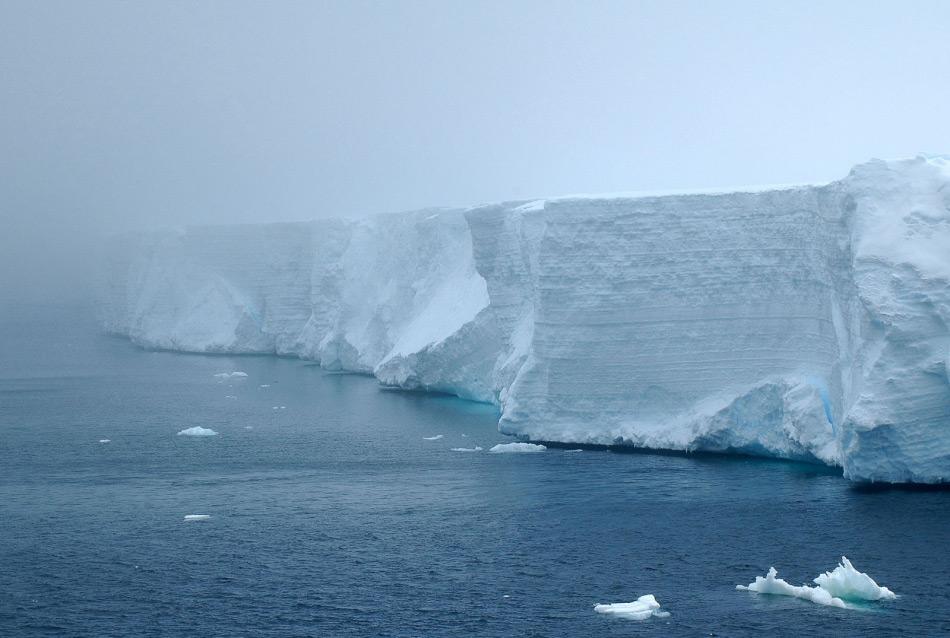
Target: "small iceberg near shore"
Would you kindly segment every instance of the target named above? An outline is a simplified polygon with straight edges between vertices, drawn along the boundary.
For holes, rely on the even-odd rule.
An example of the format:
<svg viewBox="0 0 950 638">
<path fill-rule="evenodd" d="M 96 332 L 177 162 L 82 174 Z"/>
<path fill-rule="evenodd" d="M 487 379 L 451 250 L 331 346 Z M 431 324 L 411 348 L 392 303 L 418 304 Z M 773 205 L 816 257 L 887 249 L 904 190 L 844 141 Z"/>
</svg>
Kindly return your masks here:
<svg viewBox="0 0 950 638">
<path fill-rule="evenodd" d="M 209 520 L 212 516 L 205 514 L 190 514 L 184 516 L 184 521 L 198 521 Z"/>
<path fill-rule="evenodd" d="M 737 584 L 736 589 L 764 594 L 791 596 L 811 601 L 817 604 L 842 608 L 853 608 L 848 602 L 863 602 L 897 598 L 892 591 L 885 587 L 880 586 L 868 575 L 855 569 L 849 560 L 843 556 L 839 565 L 832 571 L 824 573 L 812 580 L 818 585 L 814 587 L 806 585 L 795 586 L 778 577 L 775 568 L 771 567 L 765 577 L 756 577 L 755 581 L 746 586 Z"/>
<path fill-rule="evenodd" d="M 213 430 L 208 428 L 204 428 L 200 426 L 197 426 L 185 429 L 178 432 L 177 435 L 182 436 L 214 436 L 218 434 L 217 432 Z"/>
<path fill-rule="evenodd" d="M 644 620 L 654 617 L 664 618 L 670 616 L 669 612 L 661 611 L 661 606 L 652 594 L 647 594 L 639 597 L 636 601 L 625 603 L 597 604 L 594 607 L 595 612 L 615 616 L 621 618 L 632 620 Z"/>
<path fill-rule="evenodd" d="M 498 444 L 489 449 L 489 453 L 533 453 L 546 451 L 547 447 L 543 445 L 529 443 L 515 442 L 513 443 L 508 443 Z"/>
</svg>

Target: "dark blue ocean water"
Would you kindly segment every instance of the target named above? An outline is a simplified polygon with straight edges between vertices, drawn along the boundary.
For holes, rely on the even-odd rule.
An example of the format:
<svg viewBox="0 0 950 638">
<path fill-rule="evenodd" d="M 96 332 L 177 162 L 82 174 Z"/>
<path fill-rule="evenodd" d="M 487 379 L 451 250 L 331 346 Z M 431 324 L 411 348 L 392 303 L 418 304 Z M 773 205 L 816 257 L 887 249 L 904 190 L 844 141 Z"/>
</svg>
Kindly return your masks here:
<svg viewBox="0 0 950 638">
<path fill-rule="evenodd" d="M 370 377 L 330 374 L 297 359 L 201 356 L 142 351 L 123 340 L 98 334 L 85 309 L 62 307 L 5 308 L 0 323 L 0 636 L 544 636 L 947 635 L 950 631 L 950 491 L 858 490 L 832 471 L 805 465 L 749 458 L 555 450 L 525 456 L 451 452 L 452 447 L 488 446 L 506 439 L 495 432 L 495 409 L 447 397 L 382 391 Z M 822 607 L 796 599 L 759 596 L 733 590 L 775 565 L 784 577 L 799 584 L 834 566 L 841 553 L 902 597 L 863 611 Z M 594 603 L 630 601 L 645 593 L 653 593 L 672 616 L 638 623 L 594 614 Z M 212 374 L 233 369 L 249 373 L 245 382 L 220 383 Z M 192 425 L 213 428 L 219 436 L 202 438 L 175 435 Z M 185 514 L 211 514 L 209 521 L 185 523 Z"/>
</svg>

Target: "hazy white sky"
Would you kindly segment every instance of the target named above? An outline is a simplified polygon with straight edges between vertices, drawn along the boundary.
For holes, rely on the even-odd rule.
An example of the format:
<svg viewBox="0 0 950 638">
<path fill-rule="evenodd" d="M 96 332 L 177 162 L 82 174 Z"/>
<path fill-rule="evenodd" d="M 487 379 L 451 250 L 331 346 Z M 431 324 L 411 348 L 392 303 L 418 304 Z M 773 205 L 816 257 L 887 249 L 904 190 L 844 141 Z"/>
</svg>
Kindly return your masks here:
<svg viewBox="0 0 950 638">
<path fill-rule="evenodd" d="M 566 193 L 831 180 L 844 175 L 852 164 L 871 158 L 950 152 L 950 2 L 451 2 L 224 2 L 0 0 L 0 290 L 33 290 L 33 297 L 78 290 L 97 235 L 108 230 L 199 223 L 303 219 Z"/>
</svg>

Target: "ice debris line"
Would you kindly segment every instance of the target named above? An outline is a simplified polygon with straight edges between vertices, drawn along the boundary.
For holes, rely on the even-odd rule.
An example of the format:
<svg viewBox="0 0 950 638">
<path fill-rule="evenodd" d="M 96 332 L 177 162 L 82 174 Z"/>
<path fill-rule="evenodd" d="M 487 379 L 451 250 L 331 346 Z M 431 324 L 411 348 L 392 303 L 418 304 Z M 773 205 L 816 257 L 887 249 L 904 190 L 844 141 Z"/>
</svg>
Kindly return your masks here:
<svg viewBox="0 0 950 638">
<path fill-rule="evenodd" d="M 849 603 L 893 599 L 897 595 L 885 587 L 880 586 L 868 575 L 855 569 L 846 557 L 842 557 L 841 562 L 833 571 L 821 574 L 813 580 L 817 587 L 812 587 L 807 585 L 795 586 L 778 577 L 775 568 L 771 567 L 765 577 L 756 577 L 755 581 L 746 586 L 737 585 L 736 589 L 759 593 L 797 597 L 819 604 L 844 608 L 850 607 Z"/>
<path fill-rule="evenodd" d="M 635 601 L 627 603 L 597 604 L 594 608 L 595 612 L 632 620 L 645 620 L 651 617 L 658 617 L 662 618 L 670 616 L 669 612 L 663 611 L 659 608 L 662 607 L 651 593 L 640 597 Z"/>
<path fill-rule="evenodd" d="M 860 164 L 846 178 L 824 185 L 657 196 L 582 196 L 301 223 L 222 226 L 116 236 L 105 254 L 100 302 L 104 327 L 147 347 L 194 352 L 286 354 L 317 361 L 326 369 L 373 373 L 384 386 L 444 392 L 500 406 L 500 431 L 529 440 L 687 450 L 732 451 L 836 465 L 852 480 L 938 483 L 950 478 L 950 159 L 923 157 Z"/>
</svg>

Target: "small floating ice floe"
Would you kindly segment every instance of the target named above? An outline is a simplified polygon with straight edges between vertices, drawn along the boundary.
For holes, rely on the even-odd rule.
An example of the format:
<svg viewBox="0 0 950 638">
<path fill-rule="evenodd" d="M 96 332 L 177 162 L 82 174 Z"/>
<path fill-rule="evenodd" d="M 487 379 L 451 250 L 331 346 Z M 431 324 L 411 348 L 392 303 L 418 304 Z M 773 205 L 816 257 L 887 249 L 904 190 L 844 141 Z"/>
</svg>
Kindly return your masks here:
<svg viewBox="0 0 950 638">
<path fill-rule="evenodd" d="M 670 616 L 669 612 L 661 611 L 661 606 L 652 594 L 647 594 L 639 597 L 636 601 L 625 603 L 598 604 L 593 607 L 596 612 L 631 620 L 645 620 L 652 617 L 664 618 Z"/>
<path fill-rule="evenodd" d="M 247 373 L 240 371 L 234 371 L 232 372 L 224 372 L 215 374 L 214 377 L 222 380 L 231 379 L 239 379 L 248 377 Z"/>
<path fill-rule="evenodd" d="M 248 425 L 243 427 L 245 428 L 243 429 L 248 430 L 252 430 L 254 426 Z"/>
<path fill-rule="evenodd" d="M 223 398 L 230 399 L 236 399 L 237 397 L 233 395 L 227 395 Z"/>
<path fill-rule="evenodd" d="M 271 387 L 270 384 L 260 384 L 259 387 L 262 388 L 267 388 Z"/>
<path fill-rule="evenodd" d="M 443 438 L 443 434 L 441 434 L 429 437 L 423 437 L 422 436 L 423 440 L 432 441 L 439 440 Z"/>
<path fill-rule="evenodd" d="M 184 521 L 198 521 L 209 520 L 212 516 L 205 514 L 190 514 L 184 516 Z"/>
<path fill-rule="evenodd" d="M 472 448 L 456 447 L 458 448 L 451 448 L 451 451 L 456 452 L 479 452 L 483 450 L 483 448 L 479 446 L 476 446 Z"/>
<path fill-rule="evenodd" d="M 516 442 L 508 443 L 498 444 L 489 449 L 489 453 L 531 453 L 542 452 L 547 450 L 546 446 L 538 444 Z"/>
<path fill-rule="evenodd" d="M 111 442 L 111 440 L 109 439 L 102 439 L 98 440 L 98 443 L 102 444 L 106 444 Z"/>
<path fill-rule="evenodd" d="M 182 430 L 177 433 L 178 435 L 191 436 L 213 436 L 219 434 L 213 430 L 208 428 L 204 428 L 200 426 L 193 427 Z"/>
<path fill-rule="evenodd" d="M 817 604 L 842 608 L 855 608 L 848 602 L 858 602 L 873 601 L 896 598 L 896 594 L 887 588 L 878 585 L 870 576 L 855 569 L 847 557 L 842 557 L 841 563 L 832 571 L 824 573 L 812 580 L 818 587 L 812 587 L 807 585 L 795 586 L 778 577 L 775 568 L 771 567 L 765 577 L 756 577 L 755 581 L 746 586 L 737 585 L 735 589 L 765 594 L 791 596 L 811 601 Z"/>
</svg>

